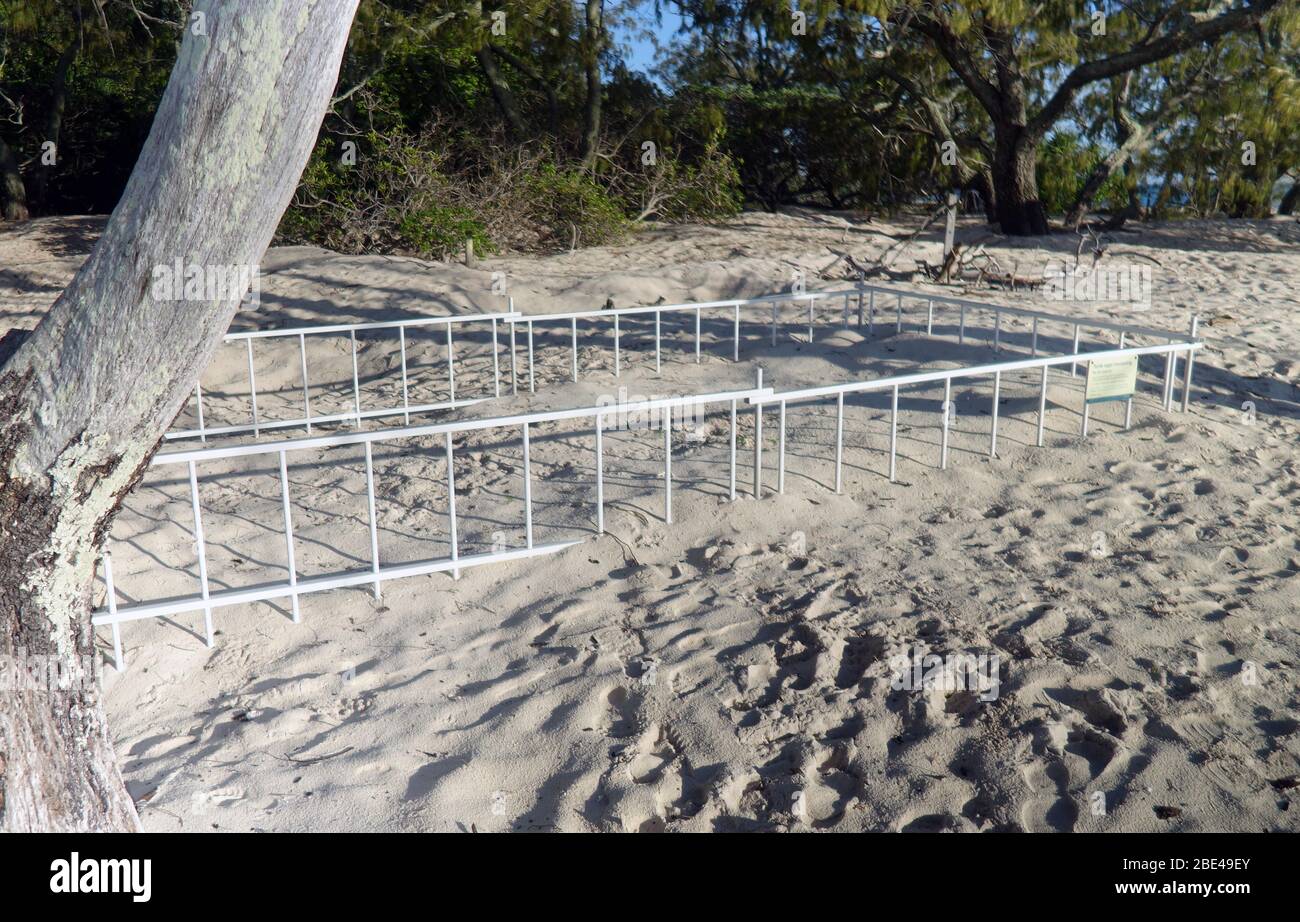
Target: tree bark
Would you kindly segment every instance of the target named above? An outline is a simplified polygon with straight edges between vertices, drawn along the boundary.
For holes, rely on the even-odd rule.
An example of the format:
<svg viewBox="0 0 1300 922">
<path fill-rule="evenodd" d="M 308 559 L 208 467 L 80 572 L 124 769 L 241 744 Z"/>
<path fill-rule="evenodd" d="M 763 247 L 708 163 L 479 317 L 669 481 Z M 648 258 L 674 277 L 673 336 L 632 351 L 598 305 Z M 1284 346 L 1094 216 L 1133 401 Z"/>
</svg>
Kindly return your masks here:
<svg viewBox="0 0 1300 922">
<path fill-rule="evenodd" d="M 604 43 L 603 0 L 586 0 L 585 7 L 586 24 L 583 36 L 583 54 L 586 78 L 586 97 L 584 111 L 584 121 L 581 157 L 584 167 L 589 168 L 594 165 L 598 149 L 602 112 L 602 90 L 599 63 L 599 56 Z"/>
<path fill-rule="evenodd" d="M 1050 233 L 1045 210 L 1039 198 L 1036 173 L 1037 141 L 1024 133 L 1023 126 L 1006 124 L 996 126 L 993 177 L 996 215 L 1003 234 L 1018 236 L 1036 236 Z"/>
<path fill-rule="evenodd" d="M 333 88 L 357 0 L 214 0 L 206 5 L 206 35 L 187 29 L 154 123 L 125 191 L 93 253 L 36 328 L 0 368 L 0 655 L 49 657 L 77 677 L 95 652 L 89 615 L 99 550 L 125 494 L 134 486 L 227 328 L 244 292 L 229 289 L 214 300 L 168 299 L 155 289 L 155 268 L 181 262 L 202 268 L 254 265 L 262 256 L 307 161 Z M 122 783 L 95 681 L 42 692 L 0 690 L 0 830 L 129 830 L 139 819 Z"/>
<path fill-rule="evenodd" d="M 0 136 L 0 202 L 3 218 L 7 221 L 26 221 L 29 217 L 25 185 L 14 153 L 11 147 Z"/>
</svg>

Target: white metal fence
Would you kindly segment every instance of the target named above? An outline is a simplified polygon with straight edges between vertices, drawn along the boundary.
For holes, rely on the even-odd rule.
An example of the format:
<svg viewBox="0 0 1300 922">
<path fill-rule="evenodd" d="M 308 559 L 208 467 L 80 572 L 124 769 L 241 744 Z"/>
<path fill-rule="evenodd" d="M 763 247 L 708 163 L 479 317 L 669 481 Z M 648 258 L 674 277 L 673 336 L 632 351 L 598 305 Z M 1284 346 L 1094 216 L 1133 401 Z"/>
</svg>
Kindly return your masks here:
<svg viewBox="0 0 1300 922">
<path fill-rule="evenodd" d="M 509 381 L 512 394 L 519 388 L 516 327 L 525 326 L 528 389 L 536 392 L 535 328 L 564 324 L 569 327 L 570 377 L 575 382 L 580 378 L 579 333 L 604 327 L 609 333 L 616 377 L 621 375 L 624 329 L 628 320 L 652 320 L 655 367 L 658 372 L 663 362 L 665 316 L 684 315 L 694 323 L 694 361 L 702 361 L 702 315 L 723 315 L 732 325 L 732 361 L 740 361 L 743 311 L 771 310 L 762 322 L 770 327 L 771 346 L 777 346 L 781 305 L 806 306 L 808 338 L 812 342 L 818 322 L 825 322 L 826 306 L 834 306 L 846 329 L 855 315 L 857 326 L 873 336 L 880 314 L 882 323 L 902 332 L 906 321 L 931 336 L 946 318 L 955 327 L 958 344 L 966 344 L 970 319 L 992 316 L 991 345 L 998 352 L 1007 344 L 1003 317 L 1014 317 L 1029 322 L 1029 355 L 1037 357 L 1048 326 L 1069 332 L 1070 354 L 1078 353 L 1083 329 L 1106 330 L 1118 335 L 1121 348 L 1127 336 L 1145 336 L 1172 343 L 1196 337 L 1195 319 L 1188 335 L 1105 320 L 1089 320 L 966 299 L 858 283 L 851 288 L 781 293 L 762 297 L 527 315 L 516 311 L 511 298 L 508 312 L 458 315 L 381 322 L 312 326 L 227 334 L 226 343 L 246 343 L 249 422 L 207 427 L 202 386 L 197 384 L 192 408 L 198 427 L 170 431 L 168 440 L 230 435 L 302 427 L 309 436 L 314 426 L 402 415 L 404 425 L 410 425 L 411 415 L 469 406 L 489 397 L 457 398 L 453 328 L 472 324 L 489 325 L 493 374 L 492 398 L 501 396 L 502 384 L 498 323 L 509 324 Z M 302 416 L 274 421 L 259 415 L 257 382 L 253 358 L 253 342 L 297 338 L 301 371 Z M 352 361 L 352 410 L 348 413 L 312 414 L 307 356 L 307 337 L 348 334 Z M 357 361 L 357 336 L 396 329 L 401 377 L 401 405 L 363 408 Z M 407 367 L 407 329 L 445 327 L 447 401 L 410 403 Z M 925 305 L 924 321 L 907 313 Z M 1171 352 L 1165 387 L 1173 373 Z"/>
<path fill-rule="evenodd" d="M 299 620 L 298 598 L 305 593 L 370 584 L 377 599 L 384 580 L 450 570 L 456 577 L 466 567 L 553 553 L 581 542 L 574 540 L 539 545 L 534 542 L 530 434 L 534 425 L 567 420 L 591 420 L 593 441 L 592 498 L 597 532 L 604 532 L 604 478 L 603 419 L 621 412 L 672 414 L 687 407 L 695 411 L 720 404 L 730 405 L 730 497 L 736 497 L 736 416 L 739 402 L 771 394 L 761 387 L 761 381 L 753 388 L 715 393 L 640 401 L 625 405 L 585 407 L 366 432 L 359 432 L 165 453 L 154 457 L 150 469 L 183 465 L 187 468 L 198 574 L 197 591 L 177 597 L 119 604 L 110 555 L 105 553 L 106 606 L 93 614 L 92 623 L 111 627 L 115 661 L 119 669 L 123 666 L 120 625 L 129 621 L 203 611 L 206 643 L 213 646 L 213 609 L 238 604 L 289 598 L 294 622 Z M 269 583 L 213 591 L 209 583 L 202 506 L 200 499 L 201 464 L 229 458 L 277 454 L 285 549 L 285 578 Z M 356 443 L 364 447 L 370 554 L 370 568 L 300 579 L 295 564 L 295 543 L 288 475 L 289 455 Z M 447 517 L 451 548 L 448 557 L 384 565 L 380 560 L 372 446 L 379 442 L 398 442 L 428 436 L 443 436 L 447 468 Z M 453 435 L 478 430 L 508 430 L 519 428 L 523 455 L 524 547 L 462 557 L 458 547 Z M 664 521 L 672 522 L 672 424 L 664 426 Z"/>
<path fill-rule="evenodd" d="M 1029 321 L 1029 358 L 776 392 L 763 384 L 761 368 L 752 388 L 713 393 L 423 425 L 170 452 L 155 456 L 150 468 L 186 467 L 198 577 L 195 591 L 172 597 L 119 602 L 110 553 L 104 555 L 105 606 L 93 614 L 92 624 L 111 629 L 115 664 L 123 669 L 121 625 L 129 621 L 202 611 L 206 644 L 213 645 L 213 609 L 252 602 L 290 599 L 293 621 L 298 622 L 301 594 L 370 584 L 377 598 L 384 580 L 437 572 L 459 573 L 463 568 L 553 553 L 580 543 L 581 538 L 542 544 L 534 543 L 530 438 L 532 426 L 566 420 L 590 420 L 593 456 L 590 486 L 596 531 L 603 534 L 605 509 L 603 434 L 607 420 L 619 413 L 665 413 L 662 492 L 665 522 L 672 522 L 673 462 L 671 419 L 674 411 L 729 404 L 729 498 L 736 497 L 737 411 L 741 402 L 754 406 L 754 496 L 762 496 L 763 414 L 773 404 L 779 411 L 777 492 L 785 492 L 786 406 L 833 398 L 836 404 L 834 490 L 842 491 L 845 401 L 848 395 L 882 392 L 891 395 L 888 480 L 896 478 L 899 395 L 904 389 L 944 384 L 938 468 L 947 468 L 952 383 L 959 379 L 993 378 L 989 455 L 996 457 L 1000 392 L 1004 374 L 1041 369 L 1036 444 L 1043 446 L 1049 368 L 1069 366 L 1073 377 L 1079 364 L 1132 356 L 1166 356 L 1161 403 L 1166 412 L 1173 410 L 1178 355 L 1184 359 L 1182 410 L 1188 407 L 1195 352 L 1200 348 L 1194 317 L 1187 335 L 1103 321 L 1090 321 L 968 300 L 859 285 L 853 289 L 780 295 L 765 298 L 530 316 L 513 313 L 437 319 L 447 327 L 449 380 L 455 375 L 450 322 L 488 321 L 492 325 L 494 393 L 500 394 L 501 376 L 496 346 L 497 320 L 511 324 L 511 384 L 515 387 L 514 330 L 519 323 L 526 324 L 530 388 L 535 388 L 533 324 L 569 321 L 572 377 L 578 377 L 576 338 L 578 320 L 612 323 L 616 375 L 620 369 L 621 317 L 650 315 L 654 321 L 656 368 L 662 361 L 662 314 L 685 313 L 694 320 L 696 358 L 701 352 L 700 317 L 705 310 L 728 310 L 733 328 L 733 361 L 740 356 L 742 307 L 771 306 L 771 337 L 776 342 L 780 304 L 806 302 L 809 338 L 814 337 L 818 305 L 842 300 L 841 321 L 847 327 L 853 312 L 870 333 L 877 322 L 877 299 L 890 296 L 895 332 L 903 329 L 909 300 L 925 305 L 924 321 L 912 321 L 933 336 L 942 310 L 953 311 L 958 342 L 966 343 L 970 318 L 992 313 L 991 343 L 996 351 L 1006 346 L 1003 314 Z M 284 579 L 242 587 L 214 589 L 210 585 L 199 485 L 208 462 L 248 456 L 275 456 L 279 469 L 279 494 L 284 544 Z M 293 516 L 288 475 L 290 457 L 345 445 L 361 445 L 364 450 L 370 566 L 302 578 L 296 565 Z M 380 557 L 372 454 L 375 443 L 401 443 L 429 436 L 442 436 L 447 468 L 446 514 L 450 550 L 446 557 L 384 564 Z M 524 546 L 462 556 L 458 541 L 453 435 L 474 431 L 519 429 L 523 458 Z M 340 417 L 312 416 L 305 393 L 303 419 L 260 422 L 237 428 L 259 434 L 261 430 L 340 419 L 359 421 L 370 416 L 409 415 L 424 408 L 406 402 L 399 408 L 363 410 L 354 384 L 354 412 Z M 277 336 L 298 337 L 303 356 L 303 338 L 311 333 L 347 332 L 354 343 L 356 330 L 397 326 L 403 344 L 405 327 L 422 321 L 401 321 L 394 324 L 347 325 L 231 335 L 247 340 Z M 1062 354 L 1038 356 L 1046 323 L 1068 329 L 1071 350 Z M 1117 348 L 1079 352 L 1081 330 L 1090 326 L 1118 333 Z M 1168 340 L 1151 345 L 1127 345 L 1129 335 Z M 1081 414 L 1081 435 L 1087 435 L 1089 409 L 1085 400 Z M 200 426 L 199 437 L 226 431 Z M 1126 403 L 1125 429 L 1131 421 L 1132 397 Z M 257 394 L 250 364 L 250 394 Z"/>
<path fill-rule="evenodd" d="M 196 437 L 205 443 L 209 436 L 233 435 L 250 432 L 259 438 L 262 431 L 303 427 L 309 436 L 313 425 L 351 421 L 359 425 L 362 419 L 402 416 L 405 424 L 410 425 L 410 415 L 471 405 L 489 398 L 456 398 L 453 328 L 469 324 L 490 324 L 494 397 L 500 397 L 501 383 L 498 336 L 498 323 L 513 320 L 516 315 L 510 312 L 419 318 L 394 321 L 322 325 L 231 333 L 224 336 L 224 343 L 245 343 L 247 357 L 250 422 L 213 427 L 205 425 L 204 398 L 201 384 L 196 384 L 193 407 L 198 427 L 169 431 L 165 437 L 170 440 Z M 302 417 L 273 421 L 259 416 L 257 381 L 254 366 L 253 341 L 298 339 L 301 373 Z M 347 333 L 351 343 L 353 412 L 326 414 L 312 414 L 306 337 L 317 337 Z M 357 359 L 357 334 L 385 330 L 397 330 L 401 373 L 401 405 L 363 409 Z M 414 404 L 410 403 L 407 354 L 407 330 L 442 326 L 445 330 L 448 400 Z"/>
</svg>

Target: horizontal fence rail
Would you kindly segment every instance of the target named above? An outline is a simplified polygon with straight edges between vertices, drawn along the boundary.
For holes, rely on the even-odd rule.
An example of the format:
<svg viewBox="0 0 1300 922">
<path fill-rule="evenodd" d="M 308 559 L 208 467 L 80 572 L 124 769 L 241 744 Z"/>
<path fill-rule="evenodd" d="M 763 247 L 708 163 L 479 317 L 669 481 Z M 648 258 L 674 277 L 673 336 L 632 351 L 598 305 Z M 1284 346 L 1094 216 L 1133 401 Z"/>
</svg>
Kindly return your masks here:
<svg viewBox="0 0 1300 922">
<path fill-rule="evenodd" d="M 222 340 L 227 343 L 244 342 L 247 354 L 248 384 L 251 418 L 249 422 L 220 426 L 205 426 L 204 398 L 201 384 L 196 384 L 194 399 L 198 428 L 172 430 L 164 436 L 169 440 L 196 438 L 205 443 L 208 437 L 250 433 L 259 438 L 262 431 L 303 427 L 310 436 L 313 425 L 351 421 L 358 425 L 365 419 L 399 416 L 409 425 L 411 414 L 458 408 L 480 403 L 489 397 L 457 399 L 455 388 L 455 361 L 453 328 L 472 323 L 490 323 L 493 367 L 493 397 L 500 397 L 501 379 L 497 324 L 515 319 L 513 310 L 508 312 L 413 318 L 404 320 L 311 326 L 227 333 Z M 303 416 L 285 420 L 270 420 L 259 417 L 253 347 L 254 340 L 298 339 L 299 350 Z M 312 414 L 307 354 L 307 336 L 342 334 L 349 335 L 351 352 L 353 411 L 330 414 Z M 362 409 L 357 359 L 357 333 L 397 329 L 400 357 L 402 402 L 400 406 Z M 410 403 L 407 363 L 407 331 L 425 327 L 445 327 L 448 400 L 439 402 L 415 404 Z M 512 352 L 514 330 L 511 326 Z"/>
<path fill-rule="evenodd" d="M 873 336 L 879 311 L 890 311 L 895 332 L 902 332 L 909 302 L 925 305 L 924 322 L 914 322 L 932 336 L 940 308 L 956 308 L 959 345 L 966 342 L 971 314 L 993 317 L 992 345 L 995 351 L 1003 349 L 1003 315 L 1031 322 L 1030 355 L 1038 356 L 1041 324 L 1054 324 L 1072 329 L 1072 354 L 1077 354 L 1083 327 L 1118 333 L 1121 347 L 1128 336 L 1152 337 L 1170 342 L 1187 341 L 1196 337 L 1195 320 L 1189 334 L 1099 319 L 1087 319 L 945 295 L 857 283 L 853 287 L 813 291 L 795 291 L 750 298 L 537 314 L 516 312 L 511 298 L 508 312 L 248 331 L 225 335 L 225 342 L 246 342 L 251 421 L 230 425 L 206 427 L 202 386 L 196 384 L 195 405 L 198 427 L 167 432 L 168 440 L 230 435 L 302 427 L 310 436 L 312 425 L 353 422 L 401 415 L 408 426 L 411 415 L 458 408 L 491 399 L 486 397 L 456 399 L 453 326 L 474 323 L 490 323 L 493 366 L 493 398 L 502 396 L 498 322 L 509 324 L 509 373 L 511 394 L 518 392 L 517 326 L 525 326 L 529 392 L 536 392 L 534 326 L 567 322 L 570 334 L 570 378 L 579 380 L 579 323 L 609 325 L 616 378 L 621 375 L 623 318 L 653 318 L 656 372 L 662 368 L 664 314 L 694 315 L 694 361 L 702 361 L 702 312 L 729 311 L 732 324 L 732 361 L 740 361 L 743 309 L 770 308 L 771 345 L 776 346 L 781 304 L 807 305 L 808 341 L 814 340 L 818 305 L 841 303 L 842 326 L 848 329 L 851 316 Z M 259 418 L 252 341 L 295 337 L 299 340 L 303 416 L 285 420 Z M 307 336 L 348 333 L 352 352 L 352 412 L 312 415 L 306 345 Z M 362 409 L 356 350 L 358 332 L 398 329 L 403 405 Z M 408 389 L 406 330 L 429 326 L 446 328 L 447 401 L 410 404 Z"/>
<path fill-rule="evenodd" d="M 730 404 L 730 497 L 736 498 L 736 416 L 739 403 L 772 394 L 761 386 L 761 371 L 755 388 L 630 402 L 625 404 L 572 408 L 482 419 L 465 420 L 386 430 L 360 431 L 267 443 L 255 443 L 163 453 L 153 457 L 149 468 L 184 466 L 187 470 L 199 580 L 197 592 L 178 597 L 118 604 L 110 555 L 105 554 L 103 571 L 107 592 L 106 607 L 92 614 L 92 625 L 111 627 L 115 664 L 123 668 L 120 627 L 124 622 L 203 611 L 206 644 L 213 646 L 213 609 L 225 606 L 290 598 L 295 623 L 298 619 L 298 598 L 303 594 L 344 587 L 370 585 L 377 599 L 384 580 L 438 572 L 450 572 L 457 577 L 463 568 L 559 552 L 582 541 L 574 540 L 539 545 L 534 542 L 529 452 L 531 428 L 542 423 L 591 419 L 594 452 L 593 477 L 595 519 L 598 533 L 604 533 L 603 464 L 603 418 L 617 414 L 665 413 L 668 417 L 664 442 L 664 521 L 672 522 L 672 466 L 671 421 L 674 409 Z M 209 584 L 201 502 L 199 496 L 200 464 L 229 458 L 278 455 L 287 572 L 285 580 L 213 591 Z M 300 579 L 295 568 L 294 541 L 287 472 L 287 454 L 355 444 L 364 447 L 371 567 Z M 379 556 L 372 447 L 376 443 L 442 435 L 448 472 L 449 557 L 384 565 Z M 461 557 L 458 550 L 453 436 L 467 431 L 519 429 L 523 445 L 524 547 Z"/>
<path fill-rule="evenodd" d="M 889 481 L 896 481 L 898 406 L 900 390 L 908 386 L 943 382 L 945 387 L 941 411 L 942 436 L 939 468 L 946 469 L 952 381 L 965 378 L 994 377 L 994 387 L 992 399 L 989 456 L 996 457 L 1000 387 L 1003 374 L 1037 368 L 1042 369 L 1037 422 L 1037 446 L 1042 448 L 1047 406 L 1048 368 L 1077 362 L 1091 368 L 1091 362 L 1147 355 L 1166 355 L 1172 360 L 1177 353 L 1185 353 L 1183 392 L 1184 409 L 1189 398 L 1194 353 L 1204 345 L 1198 341 L 1141 347 L 1132 347 L 1064 356 L 1036 358 L 893 376 L 863 381 L 798 389 L 750 398 L 747 402 L 755 406 L 755 422 L 761 433 L 761 415 L 764 406 L 775 404 L 779 407 L 779 429 L 778 492 L 784 492 L 784 453 L 786 409 L 788 404 L 834 397 L 836 401 L 835 493 L 841 492 L 842 478 L 844 399 L 847 394 L 887 391 L 891 392 L 889 470 Z M 755 496 L 761 495 L 761 443 L 756 441 L 755 468 Z M 1081 416 L 1081 436 L 1087 436 L 1090 406 L 1085 399 Z M 1162 393 L 1162 404 L 1167 413 L 1172 409 L 1173 389 L 1167 384 Z M 1125 430 L 1130 426 L 1133 398 L 1132 394 L 1126 399 Z"/>
<path fill-rule="evenodd" d="M 1031 320 L 1031 356 L 1039 353 L 1039 324 L 1049 322 L 1073 327 L 1073 353 L 1077 353 L 1081 329 L 1087 327 L 1118 333 L 1121 338 L 1137 335 L 1180 341 L 1184 334 L 1111 321 L 1084 319 L 968 299 L 859 283 L 850 288 L 810 291 L 795 291 L 745 299 L 734 299 L 537 314 L 516 313 L 507 323 L 526 327 L 530 392 L 535 390 L 534 325 L 569 321 L 571 347 L 570 352 L 571 379 L 576 382 L 579 376 L 578 343 L 579 321 L 609 324 L 616 377 L 621 374 L 622 319 L 628 317 L 652 317 L 654 321 L 654 353 L 657 372 L 662 367 L 662 327 L 664 314 L 685 313 L 694 314 L 694 352 L 696 363 L 700 362 L 702 349 L 701 316 L 704 311 L 731 310 L 733 361 L 739 361 L 742 332 L 742 308 L 770 307 L 771 345 L 776 346 L 779 322 L 778 309 L 782 304 L 807 304 L 808 341 L 814 340 L 818 302 L 842 302 L 842 327 L 849 328 L 851 314 L 855 314 L 858 328 L 865 326 L 869 336 L 876 330 L 877 299 L 892 299 L 895 332 L 903 331 L 906 301 L 926 303 L 925 333 L 933 336 L 936 305 L 955 307 L 958 311 L 958 342 L 965 344 L 969 312 L 992 313 L 994 325 L 993 345 L 996 352 L 1001 350 L 1001 319 L 1005 315 Z"/>
</svg>

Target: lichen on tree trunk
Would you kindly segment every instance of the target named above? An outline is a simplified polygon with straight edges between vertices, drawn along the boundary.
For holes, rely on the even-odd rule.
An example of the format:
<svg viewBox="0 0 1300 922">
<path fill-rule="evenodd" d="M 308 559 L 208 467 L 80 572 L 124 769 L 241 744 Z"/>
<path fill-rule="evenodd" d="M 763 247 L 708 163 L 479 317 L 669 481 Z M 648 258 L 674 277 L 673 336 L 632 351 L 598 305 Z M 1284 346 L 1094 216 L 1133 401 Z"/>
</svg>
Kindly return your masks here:
<svg viewBox="0 0 1300 922">
<path fill-rule="evenodd" d="M 203 269 L 259 263 L 308 158 L 332 91 L 357 0 L 215 0 L 206 6 L 203 28 L 187 27 L 175 68 L 132 176 L 95 250 L 37 327 L 0 368 L 0 654 L 11 659 L 49 656 L 75 677 L 94 648 L 89 613 L 100 548 L 123 498 L 142 475 L 168 423 L 175 417 L 236 311 L 242 292 L 224 291 L 217 300 L 161 299 L 153 289 L 153 268 L 183 262 Z M 0 691 L 0 830 L 133 829 L 138 819 L 121 780 L 95 682 L 81 682 L 68 689 Z"/>
</svg>

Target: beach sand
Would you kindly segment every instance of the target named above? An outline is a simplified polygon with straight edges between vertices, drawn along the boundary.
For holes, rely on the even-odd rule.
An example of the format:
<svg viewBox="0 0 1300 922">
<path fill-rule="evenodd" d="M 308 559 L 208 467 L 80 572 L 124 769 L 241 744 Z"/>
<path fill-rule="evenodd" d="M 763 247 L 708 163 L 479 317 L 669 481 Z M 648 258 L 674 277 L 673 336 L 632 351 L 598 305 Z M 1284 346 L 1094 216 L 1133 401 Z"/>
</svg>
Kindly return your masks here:
<svg viewBox="0 0 1300 922">
<path fill-rule="evenodd" d="M 753 496 L 753 408 L 739 408 L 737 500 L 729 499 L 728 406 L 673 437 L 673 524 L 664 522 L 663 432 L 632 429 L 605 433 L 605 536 L 595 534 L 591 426 L 586 422 L 536 426 L 531 445 L 535 542 L 582 540 L 560 554 L 385 582 L 381 601 L 365 586 L 302 596 L 298 625 L 283 602 L 217 608 L 215 648 L 205 648 L 201 612 L 123 627 L 127 671 L 106 670 L 106 707 L 147 830 L 1062 831 L 1297 831 L 1300 754 L 1300 536 L 1300 294 L 1300 223 L 1284 220 L 1155 224 L 1112 236 L 1104 268 L 1150 267 L 1152 303 L 1057 302 L 1038 292 L 934 286 L 908 274 L 918 258 L 938 263 L 942 243 L 928 230 L 876 282 L 1079 317 L 1085 350 L 1114 345 L 1088 318 L 1182 331 L 1197 313 L 1203 339 L 1188 413 L 1160 407 L 1163 359 L 1144 361 L 1129 432 L 1119 403 L 1095 407 L 1086 440 L 1079 436 L 1083 378 L 1052 372 L 1044 448 L 1035 447 L 1039 371 L 1003 376 L 996 459 L 988 457 L 992 381 L 958 381 L 948 470 L 938 469 L 942 384 L 906 389 L 900 397 L 897 482 L 888 481 L 889 395 L 846 400 L 843 492 L 834 493 L 835 401 L 788 406 L 785 494 L 777 495 L 777 408 L 764 414 L 763 497 Z M 751 213 L 712 227 L 649 227 L 626 244 L 542 258 L 494 257 L 471 267 L 282 246 L 266 254 L 260 306 L 237 317 L 233 330 L 505 310 L 492 273 L 527 314 L 767 295 L 802 277 L 810 289 L 846 286 L 841 251 L 867 263 L 919 227 L 917 220 Z M 537 389 L 467 407 L 455 415 L 495 416 L 644 396 L 674 396 L 752 386 L 757 367 L 776 390 L 1028 356 L 1029 326 L 1005 320 L 1000 355 L 991 349 L 992 318 L 972 319 L 966 344 L 957 345 L 955 312 L 941 308 L 927 337 L 923 305 L 909 301 L 900 333 L 884 303 L 871 336 L 833 305 L 819 310 L 811 343 L 801 309 L 784 308 L 776 347 L 762 313 L 746 314 L 739 363 L 733 362 L 729 311 L 704 316 L 702 361 L 695 363 L 692 315 L 665 315 L 662 369 L 656 374 L 651 319 L 626 322 L 617 379 L 608 323 L 580 328 L 580 382 L 570 383 L 569 323 L 537 324 Z M 208 574 L 215 588 L 283 579 L 286 564 L 276 455 L 202 465 Z M 288 456 L 299 575 L 369 567 L 368 511 L 360 445 Z M 111 532 L 120 603 L 196 591 L 197 571 L 184 466 L 152 469 Z M 447 555 L 447 473 L 441 436 L 379 442 L 374 450 L 380 558 L 387 564 Z M 461 555 L 524 544 L 520 433 L 489 430 L 457 437 L 455 477 Z M 0 326 L 32 327 L 86 255 L 103 219 L 49 219 L 0 231 Z M 996 659 L 997 692 L 895 687 L 896 656 L 914 650 Z M 302 411 L 297 342 L 256 346 L 259 410 L 265 420 Z M 223 346 L 203 381 L 208 426 L 248 419 L 247 357 L 242 343 Z M 353 404 L 351 343 L 344 336 L 310 341 L 314 412 L 347 412 Z M 401 404 L 397 335 L 361 335 L 357 372 L 365 407 Z M 987 241 L 1003 270 L 1039 276 L 1050 258 L 1074 262 L 1078 239 Z M 412 403 L 446 394 L 445 342 L 427 330 L 409 340 Z M 491 346 L 480 331 L 457 342 L 457 394 L 492 396 Z M 1069 352 L 1069 325 L 1043 326 L 1042 351 Z M 985 235 L 973 222 L 958 229 L 964 241 Z"/>
</svg>

